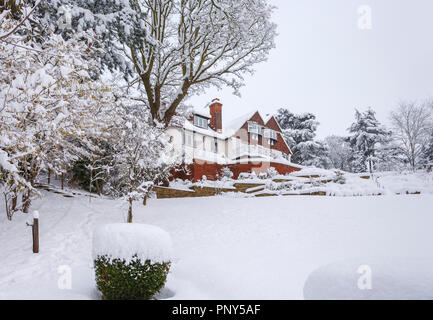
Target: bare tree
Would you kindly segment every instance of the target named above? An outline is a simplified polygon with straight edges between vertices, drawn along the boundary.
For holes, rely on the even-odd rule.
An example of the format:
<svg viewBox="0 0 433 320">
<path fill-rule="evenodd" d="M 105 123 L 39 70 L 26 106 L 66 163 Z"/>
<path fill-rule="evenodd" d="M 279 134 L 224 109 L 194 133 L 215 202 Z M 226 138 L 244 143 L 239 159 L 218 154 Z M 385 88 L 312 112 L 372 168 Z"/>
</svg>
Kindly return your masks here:
<svg viewBox="0 0 433 320">
<path fill-rule="evenodd" d="M 332 164 L 332 168 L 339 169 L 345 171 L 350 171 L 350 165 L 349 160 L 351 156 L 351 151 L 349 143 L 347 140 L 347 138 L 334 135 L 328 136 L 325 140 L 329 150 L 329 158 Z"/>
<path fill-rule="evenodd" d="M 210 86 L 230 86 L 237 92 L 243 84 L 243 74 L 252 72 L 255 64 L 266 60 L 269 52 L 275 45 L 276 25 L 269 20 L 273 9 L 265 0 L 139 0 L 136 9 L 143 12 L 143 21 L 148 27 L 148 37 L 141 42 L 130 45 L 125 51 L 133 63 L 137 76 L 134 83 L 139 84 L 143 90 L 143 97 L 136 97 L 149 107 L 153 119 L 168 124 L 176 113 L 178 107 L 187 96 L 201 91 Z"/>
<path fill-rule="evenodd" d="M 431 108 L 433 102 L 429 101 L 419 104 L 413 101 L 401 102 L 397 108 L 391 114 L 391 122 L 393 126 L 393 131 L 401 145 L 401 148 L 408 162 L 413 170 L 415 170 L 422 154 L 422 146 L 425 143 L 432 126 L 432 113 Z"/>
</svg>

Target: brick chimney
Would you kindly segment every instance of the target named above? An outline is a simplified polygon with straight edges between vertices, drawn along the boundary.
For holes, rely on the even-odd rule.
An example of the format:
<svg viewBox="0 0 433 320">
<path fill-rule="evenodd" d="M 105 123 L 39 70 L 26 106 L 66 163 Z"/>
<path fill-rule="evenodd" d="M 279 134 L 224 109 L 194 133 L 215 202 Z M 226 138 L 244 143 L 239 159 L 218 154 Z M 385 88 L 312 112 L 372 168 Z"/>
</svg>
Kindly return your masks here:
<svg viewBox="0 0 433 320">
<path fill-rule="evenodd" d="M 211 117 L 210 122 L 210 127 L 216 131 L 220 133 L 222 132 L 222 105 L 221 100 L 217 98 L 213 100 L 212 101 L 209 107 L 210 109 L 210 113 Z"/>
</svg>

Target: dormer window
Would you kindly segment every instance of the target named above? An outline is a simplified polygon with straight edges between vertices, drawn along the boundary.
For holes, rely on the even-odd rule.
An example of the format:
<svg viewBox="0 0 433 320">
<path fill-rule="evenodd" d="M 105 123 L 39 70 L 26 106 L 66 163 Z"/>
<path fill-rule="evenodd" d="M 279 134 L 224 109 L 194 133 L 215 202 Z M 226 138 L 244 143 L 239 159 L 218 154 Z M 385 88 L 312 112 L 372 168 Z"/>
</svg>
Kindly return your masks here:
<svg viewBox="0 0 433 320">
<path fill-rule="evenodd" d="M 269 129 L 265 129 L 264 131 L 264 135 L 266 139 L 267 138 L 271 140 L 277 141 L 278 140 L 277 136 L 277 132 L 273 130 Z"/>
<path fill-rule="evenodd" d="M 205 118 L 198 115 L 194 115 L 194 125 L 201 128 L 206 129 L 208 129 L 208 119 Z"/>
<path fill-rule="evenodd" d="M 258 134 L 256 135 L 260 134 L 260 127 L 257 123 L 253 122 L 248 122 L 248 132 L 252 134 Z"/>
</svg>

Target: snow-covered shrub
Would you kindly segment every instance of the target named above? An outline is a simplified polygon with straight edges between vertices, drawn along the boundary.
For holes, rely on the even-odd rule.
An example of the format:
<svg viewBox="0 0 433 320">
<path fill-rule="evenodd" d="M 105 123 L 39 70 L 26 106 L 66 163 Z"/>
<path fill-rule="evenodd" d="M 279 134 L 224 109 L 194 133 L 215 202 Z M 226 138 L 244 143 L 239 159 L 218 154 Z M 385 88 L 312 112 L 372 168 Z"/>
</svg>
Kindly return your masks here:
<svg viewBox="0 0 433 320">
<path fill-rule="evenodd" d="M 344 184 L 346 183 L 346 179 L 344 175 L 341 171 L 336 171 L 336 174 L 334 178 L 333 177 L 333 182 L 335 183 Z"/>
<path fill-rule="evenodd" d="M 1 188 L 9 220 L 15 211 L 28 212 L 33 198 L 42 194 L 36 188 L 38 175 L 43 171 L 49 171 L 55 174 L 65 174 L 74 162 L 94 154 L 98 148 L 94 141 L 107 136 L 107 132 L 113 125 L 110 120 L 117 114 L 113 110 L 114 99 L 111 88 L 101 80 L 95 81 L 94 70 L 101 68 L 97 56 L 102 52 L 94 49 L 95 38 L 92 32 L 84 33 L 78 32 L 65 39 L 47 28 L 39 33 L 34 30 L 32 25 L 44 25 L 33 15 L 29 18 L 32 11 L 29 6 L 32 1 L 21 1 L 16 16 L 3 9 L 0 0 L 0 98 L 0 154 Z M 10 4 L 19 2 L 9 1 Z"/>
<path fill-rule="evenodd" d="M 266 189 L 269 190 L 275 191 L 280 190 L 282 190 L 283 189 L 282 184 L 274 182 L 275 181 L 271 181 L 266 184 Z"/>
<path fill-rule="evenodd" d="M 110 224 L 99 228 L 95 231 L 93 239 L 93 256 L 97 288 L 102 294 L 103 299 L 110 300 L 145 300 L 150 299 L 164 287 L 170 266 L 172 246 L 170 236 L 164 231 L 157 227 L 139 224 Z"/>
<path fill-rule="evenodd" d="M 221 171 L 221 176 L 223 180 L 228 180 L 232 179 L 234 175 L 232 171 L 227 167 L 223 167 Z"/>
<path fill-rule="evenodd" d="M 268 177 L 268 173 L 266 172 L 261 172 L 258 174 L 258 178 L 262 180 L 266 180 Z"/>
<path fill-rule="evenodd" d="M 244 173 L 240 173 L 238 179 L 240 180 L 244 180 L 255 179 L 257 178 L 257 174 L 256 176 L 255 172 L 250 173 L 246 172 L 242 172 Z"/>
<path fill-rule="evenodd" d="M 273 178 L 279 175 L 278 171 L 273 167 L 270 167 L 267 171 L 267 175 L 269 178 Z"/>
</svg>

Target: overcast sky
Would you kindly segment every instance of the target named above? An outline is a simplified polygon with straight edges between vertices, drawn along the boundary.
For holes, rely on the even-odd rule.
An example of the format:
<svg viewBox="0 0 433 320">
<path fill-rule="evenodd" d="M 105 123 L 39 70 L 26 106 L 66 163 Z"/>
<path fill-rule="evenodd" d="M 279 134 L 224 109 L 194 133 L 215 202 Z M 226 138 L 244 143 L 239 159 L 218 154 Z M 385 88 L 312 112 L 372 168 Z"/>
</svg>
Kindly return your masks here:
<svg viewBox="0 0 433 320">
<path fill-rule="evenodd" d="M 273 20 L 278 24 L 278 35 L 275 48 L 270 55 L 268 61 L 256 66 L 256 75 L 246 78 L 246 86 L 241 90 L 242 98 L 234 96 L 231 89 L 218 90 L 210 90 L 204 95 L 191 98 L 189 102 L 198 107 L 203 106 L 213 98 L 219 97 L 223 102 L 223 121 L 227 121 L 258 108 L 263 114 L 274 113 L 279 107 L 285 107 L 296 113 L 311 112 L 315 114 L 321 124 L 318 131 L 319 139 L 331 134 L 345 135 L 354 117 L 354 108 L 363 110 L 370 106 L 376 110 L 378 119 L 387 124 L 389 111 L 401 100 L 414 99 L 422 100 L 433 96 L 433 0 L 269 0 L 276 7 Z M 358 7 L 369 4 L 372 11 L 372 29 L 363 30 L 358 27 L 359 18 Z"/>
</svg>

